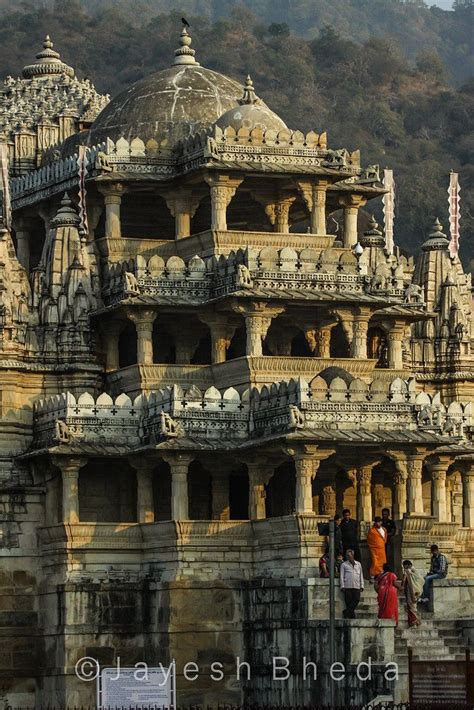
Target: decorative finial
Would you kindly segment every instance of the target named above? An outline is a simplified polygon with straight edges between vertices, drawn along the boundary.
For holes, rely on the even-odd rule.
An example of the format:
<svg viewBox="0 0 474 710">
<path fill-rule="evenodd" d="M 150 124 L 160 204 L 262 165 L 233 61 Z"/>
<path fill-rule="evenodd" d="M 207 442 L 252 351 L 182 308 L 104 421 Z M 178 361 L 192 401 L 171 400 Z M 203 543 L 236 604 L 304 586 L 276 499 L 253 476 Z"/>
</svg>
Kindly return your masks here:
<svg viewBox="0 0 474 710">
<path fill-rule="evenodd" d="M 382 231 L 378 229 L 378 224 L 374 216 L 375 215 L 371 215 L 369 222 L 369 230 L 364 231 L 363 235 L 360 239 L 360 243 L 364 248 L 369 247 L 381 247 L 381 248 L 385 246 L 385 241 L 384 236 Z"/>
<path fill-rule="evenodd" d="M 180 35 L 180 47 L 175 52 L 175 56 L 174 65 L 190 65 L 199 66 L 199 63 L 195 59 L 195 50 L 190 47 L 192 40 L 183 21 L 183 28 Z M 188 27 L 190 25 L 186 23 Z"/>
<path fill-rule="evenodd" d="M 437 250 L 445 250 L 449 249 L 449 240 L 447 236 L 443 232 L 443 228 L 438 218 L 437 217 L 432 227 L 427 240 L 423 243 L 422 248 L 424 251 Z"/>
<path fill-rule="evenodd" d="M 43 48 L 36 56 L 36 61 L 34 64 L 25 66 L 22 73 L 24 78 L 28 78 L 47 77 L 53 74 L 64 74 L 71 77 L 74 77 L 74 69 L 61 61 L 60 54 L 53 49 L 53 43 L 49 35 L 46 35 L 43 44 Z"/>
<path fill-rule="evenodd" d="M 50 226 L 54 229 L 61 226 L 73 226 L 77 228 L 80 222 L 79 217 L 66 191 L 61 200 L 60 206 L 56 214 L 50 222 Z"/>
<path fill-rule="evenodd" d="M 254 89 L 253 82 L 249 74 L 246 79 L 246 82 L 244 86 L 244 90 L 242 98 L 237 102 L 241 105 L 258 103 L 260 100 L 257 96 Z"/>
</svg>

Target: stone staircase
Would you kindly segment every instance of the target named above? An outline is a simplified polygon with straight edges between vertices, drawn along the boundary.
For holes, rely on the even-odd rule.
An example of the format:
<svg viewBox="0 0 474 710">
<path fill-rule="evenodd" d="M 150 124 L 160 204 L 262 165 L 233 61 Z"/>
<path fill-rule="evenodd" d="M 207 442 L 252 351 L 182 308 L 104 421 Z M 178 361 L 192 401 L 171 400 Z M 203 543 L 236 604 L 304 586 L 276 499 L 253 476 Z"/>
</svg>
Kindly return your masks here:
<svg viewBox="0 0 474 710">
<path fill-rule="evenodd" d="M 422 613 L 421 618 L 422 622 L 421 626 L 410 628 L 405 619 L 404 601 L 400 598 L 400 619 L 399 624 L 395 631 L 395 661 L 398 665 L 399 679 L 395 689 L 394 702 L 408 702 L 408 649 L 412 650 L 413 660 L 433 661 L 438 660 L 454 660 L 463 661 L 465 657 L 465 650 L 462 629 L 458 627 L 455 620 L 443 620 L 436 619 L 428 612 Z"/>
<path fill-rule="evenodd" d="M 446 619 L 435 618 L 432 613 L 421 609 L 421 626 L 414 628 L 409 628 L 406 619 L 405 603 L 403 594 L 399 592 L 399 624 L 395 631 L 395 650 L 394 661 L 398 664 L 399 672 L 399 681 L 396 685 L 394 701 L 399 703 L 408 701 L 408 649 L 412 650 L 414 660 L 465 660 L 465 644 L 462 633 L 462 627 L 457 624 L 455 619 Z M 366 619 L 376 619 L 378 612 L 377 596 L 372 585 L 367 584 L 356 612 L 357 618 Z"/>
</svg>

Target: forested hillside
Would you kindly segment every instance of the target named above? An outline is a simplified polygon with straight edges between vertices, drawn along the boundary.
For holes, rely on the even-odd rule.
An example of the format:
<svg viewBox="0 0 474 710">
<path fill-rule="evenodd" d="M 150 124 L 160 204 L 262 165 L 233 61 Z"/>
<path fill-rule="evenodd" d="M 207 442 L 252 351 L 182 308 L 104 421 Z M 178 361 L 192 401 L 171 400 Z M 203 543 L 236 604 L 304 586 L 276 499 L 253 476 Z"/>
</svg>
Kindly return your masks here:
<svg viewBox="0 0 474 710">
<path fill-rule="evenodd" d="M 411 17 L 464 16 L 463 32 L 466 40 L 473 13 L 466 0 L 458 1 L 458 10 L 450 13 L 424 7 L 421 2 L 403 3 L 393 0 L 272 0 L 252 0 L 253 12 L 228 0 L 182 0 L 179 12 L 156 14 L 156 10 L 170 4 L 164 0 L 102 0 L 67 0 L 42 7 L 25 3 L 11 11 L 4 0 L 0 28 L 0 75 L 17 74 L 37 50 L 46 32 L 50 33 L 65 61 L 73 65 L 81 76 L 89 76 L 99 89 L 113 94 L 139 78 L 170 63 L 180 30 L 180 17 L 185 11 L 192 26 L 193 43 L 200 63 L 241 80 L 250 72 L 259 95 L 293 128 L 327 130 L 331 147 L 361 148 L 363 162 L 393 167 L 397 184 L 396 242 L 413 252 L 425 237 L 436 214 L 447 228 L 447 189 L 450 169 L 461 172 L 462 254 L 474 268 L 474 131 L 474 78 L 466 77 L 469 52 L 458 43 L 464 67 L 451 72 L 443 59 L 440 35 L 427 44 L 416 41 L 416 34 L 424 32 L 423 25 L 412 22 Z M 387 20 L 383 26 L 382 8 L 397 10 L 399 19 L 392 28 L 401 41 L 388 37 Z M 453 79 L 453 73 L 464 78 L 457 86 Z M 377 9 L 371 22 L 369 8 Z"/>
</svg>

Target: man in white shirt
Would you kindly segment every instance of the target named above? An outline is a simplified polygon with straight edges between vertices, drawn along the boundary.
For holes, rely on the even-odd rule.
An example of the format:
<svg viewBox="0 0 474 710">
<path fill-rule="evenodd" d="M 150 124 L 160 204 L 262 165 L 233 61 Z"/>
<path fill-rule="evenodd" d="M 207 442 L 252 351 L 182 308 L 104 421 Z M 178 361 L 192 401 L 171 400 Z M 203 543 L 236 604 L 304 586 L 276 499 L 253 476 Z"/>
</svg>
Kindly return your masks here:
<svg viewBox="0 0 474 710">
<path fill-rule="evenodd" d="M 346 552 L 346 561 L 342 563 L 340 571 L 340 588 L 344 595 L 346 607 L 343 612 L 344 618 L 355 619 L 355 611 L 360 601 L 361 592 L 364 588 L 364 581 L 362 567 L 360 562 L 356 561 L 354 555 L 354 550 L 349 548 Z"/>
</svg>

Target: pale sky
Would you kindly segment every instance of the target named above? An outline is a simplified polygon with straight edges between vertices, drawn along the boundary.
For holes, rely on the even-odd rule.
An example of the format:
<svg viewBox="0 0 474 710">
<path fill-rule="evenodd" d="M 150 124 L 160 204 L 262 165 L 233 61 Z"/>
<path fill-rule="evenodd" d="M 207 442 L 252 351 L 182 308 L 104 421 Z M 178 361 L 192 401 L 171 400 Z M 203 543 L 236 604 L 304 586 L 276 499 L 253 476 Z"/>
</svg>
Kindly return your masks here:
<svg viewBox="0 0 474 710">
<path fill-rule="evenodd" d="M 427 0 L 427 4 L 430 6 L 431 5 L 435 5 L 445 10 L 451 10 L 452 8 L 453 0 Z"/>
</svg>

